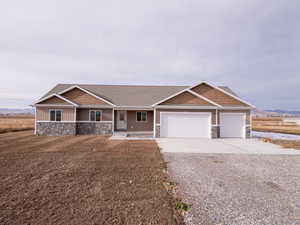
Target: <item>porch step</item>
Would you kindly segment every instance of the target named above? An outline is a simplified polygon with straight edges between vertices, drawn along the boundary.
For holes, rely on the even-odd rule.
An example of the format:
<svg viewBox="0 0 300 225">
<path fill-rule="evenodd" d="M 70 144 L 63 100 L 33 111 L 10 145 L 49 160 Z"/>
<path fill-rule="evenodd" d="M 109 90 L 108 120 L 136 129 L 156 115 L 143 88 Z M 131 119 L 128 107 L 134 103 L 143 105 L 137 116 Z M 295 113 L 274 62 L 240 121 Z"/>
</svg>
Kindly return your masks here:
<svg viewBox="0 0 300 225">
<path fill-rule="evenodd" d="M 148 140 L 153 139 L 153 132 L 114 132 L 113 136 L 110 137 L 111 140 Z"/>
</svg>

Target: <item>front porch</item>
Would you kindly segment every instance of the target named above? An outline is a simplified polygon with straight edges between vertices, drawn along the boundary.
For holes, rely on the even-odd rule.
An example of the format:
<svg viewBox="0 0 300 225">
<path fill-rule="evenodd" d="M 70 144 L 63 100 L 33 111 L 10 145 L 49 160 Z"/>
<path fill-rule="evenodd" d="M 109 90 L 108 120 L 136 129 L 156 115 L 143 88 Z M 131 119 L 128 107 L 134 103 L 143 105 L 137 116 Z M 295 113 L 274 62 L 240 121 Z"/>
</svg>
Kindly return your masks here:
<svg viewBox="0 0 300 225">
<path fill-rule="evenodd" d="M 153 110 L 138 109 L 130 110 L 125 110 L 121 109 L 123 110 L 114 110 L 114 133 L 124 133 L 124 132 L 130 135 L 139 135 L 140 133 L 145 134 L 149 134 L 147 133 L 151 132 L 153 136 L 153 125 L 154 127 L 153 120 L 154 114 Z"/>
<path fill-rule="evenodd" d="M 116 131 L 118 132 L 114 132 L 112 136 L 111 135 L 110 140 L 151 140 L 155 137 L 153 137 L 153 132 L 149 131 L 139 132 L 124 132 Z"/>
</svg>

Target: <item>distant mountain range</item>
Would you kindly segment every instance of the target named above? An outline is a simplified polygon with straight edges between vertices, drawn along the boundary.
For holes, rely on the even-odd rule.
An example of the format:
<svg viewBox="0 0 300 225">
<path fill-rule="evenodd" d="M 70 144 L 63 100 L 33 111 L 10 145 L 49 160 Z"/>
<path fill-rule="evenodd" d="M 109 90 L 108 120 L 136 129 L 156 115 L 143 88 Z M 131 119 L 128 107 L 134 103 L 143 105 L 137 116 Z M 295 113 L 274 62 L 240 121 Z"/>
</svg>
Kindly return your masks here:
<svg viewBox="0 0 300 225">
<path fill-rule="evenodd" d="M 264 110 L 265 112 L 274 113 L 280 114 L 295 115 L 300 115 L 300 111 L 283 110 Z"/>
<path fill-rule="evenodd" d="M 34 109 L 32 108 L 19 109 L 17 108 L 0 108 L 0 114 L 34 114 Z"/>
<path fill-rule="evenodd" d="M 281 114 L 288 115 L 299 115 L 300 117 L 300 111 L 290 110 L 262 110 L 256 109 L 253 114 L 260 115 L 283 115 Z M 0 108 L 0 114 L 34 114 L 34 109 L 32 108 L 18 109 L 20 108 Z"/>
<path fill-rule="evenodd" d="M 253 115 L 260 116 L 279 116 L 283 115 L 292 116 L 300 116 L 300 111 L 292 110 L 263 110 L 257 109 L 253 111 Z"/>
</svg>

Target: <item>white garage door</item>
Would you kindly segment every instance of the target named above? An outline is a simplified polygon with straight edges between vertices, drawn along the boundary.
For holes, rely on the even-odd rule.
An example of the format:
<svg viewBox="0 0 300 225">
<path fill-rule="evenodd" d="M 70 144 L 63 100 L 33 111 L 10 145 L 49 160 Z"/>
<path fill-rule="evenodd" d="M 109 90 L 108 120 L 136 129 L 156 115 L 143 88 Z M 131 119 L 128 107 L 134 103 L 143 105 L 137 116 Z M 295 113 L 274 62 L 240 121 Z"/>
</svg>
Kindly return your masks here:
<svg viewBox="0 0 300 225">
<path fill-rule="evenodd" d="M 177 113 L 163 112 L 160 114 L 161 120 L 161 137 L 181 137 L 206 138 L 210 138 L 211 124 L 211 113 Z"/>
<path fill-rule="evenodd" d="M 220 116 L 220 137 L 223 138 L 244 138 L 245 136 L 245 129 L 246 115 L 243 113 L 221 113 Z"/>
</svg>

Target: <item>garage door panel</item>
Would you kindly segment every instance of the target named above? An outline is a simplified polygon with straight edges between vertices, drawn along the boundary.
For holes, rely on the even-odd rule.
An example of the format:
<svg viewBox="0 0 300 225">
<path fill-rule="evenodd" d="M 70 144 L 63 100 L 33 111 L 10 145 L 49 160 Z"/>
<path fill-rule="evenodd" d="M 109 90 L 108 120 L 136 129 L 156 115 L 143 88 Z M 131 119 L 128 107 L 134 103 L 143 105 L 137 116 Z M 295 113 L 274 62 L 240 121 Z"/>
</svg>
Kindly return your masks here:
<svg viewBox="0 0 300 225">
<path fill-rule="evenodd" d="M 182 113 L 162 113 L 161 116 L 161 137 L 203 137 L 207 138 L 210 137 L 210 121 L 211 121 L 209 113 L 202 114 Z"/>
<path fill-rule="evenodd" d="M 245 127 L 245 121 L 246 119 L 245 114 L 231 113 L 221 113 L 220 116 L 220 137 L 225 138 L 242 138 L 244 137 Z"/>
</svg>

